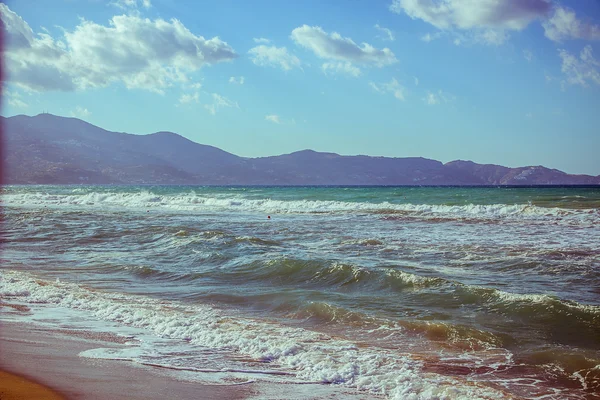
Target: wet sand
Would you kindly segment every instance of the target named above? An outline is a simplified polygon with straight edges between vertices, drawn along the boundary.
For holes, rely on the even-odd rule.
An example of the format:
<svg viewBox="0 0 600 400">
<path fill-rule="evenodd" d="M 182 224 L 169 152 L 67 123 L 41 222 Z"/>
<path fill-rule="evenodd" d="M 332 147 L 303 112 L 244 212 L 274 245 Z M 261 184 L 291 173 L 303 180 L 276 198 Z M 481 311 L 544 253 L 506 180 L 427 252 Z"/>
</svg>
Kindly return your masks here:
<svg viewBox="0 0 600 400">
<path fill-rule="evenodd" d="M 64 399 L 118 399 L 125 398 L 134 400 L 151 399 L 245 399 L 256 395 L 256 391 L 251 385 L 241 386 L 213 386 L 192 382 L 178 380 L 152 368 L 117 361 L 107 360 L 86 359 L 77 355 L 82 351 L 101 346 L 104 347 L 121 346 L 108 338 L 100 339 L 96 337 L 84 338 L 64 332 L 49 331 L 34 325 L 2 321 L 0 328 L 0 369 L 5 372 L 0 374 L 0 400 L 31 399 L 53 400 Z"/>
<path fill-rule="evenodd" d="M 341 399 L 352 400 L 380 399 L 384 397 L 332 385 L 312 384 L 290 384 L 251 382 L 247 384 L 217 385 L 207 384 L 181 379 L 173 371 L 120 361 L 78 357 L 79 352 L 95 348 L 120 347 L 125 345 L 121 337 L 112 334 L 66 329 L 50 329 L 34 324 L 0 320 L 0 396 L 0 400 L 38 399 L 42 400 L 101 399 L 155 400 L 172 399 L 228 399 L 271 400 L 283 398 L 293 400 Z"/>
</svg>

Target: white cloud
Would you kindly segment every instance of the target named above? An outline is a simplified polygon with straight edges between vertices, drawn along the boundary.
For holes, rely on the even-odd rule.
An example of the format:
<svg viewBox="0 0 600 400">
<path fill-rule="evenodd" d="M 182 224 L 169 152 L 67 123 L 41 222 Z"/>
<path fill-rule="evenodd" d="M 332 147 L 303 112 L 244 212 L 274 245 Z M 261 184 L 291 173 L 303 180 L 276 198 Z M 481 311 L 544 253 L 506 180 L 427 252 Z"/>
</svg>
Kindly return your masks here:
<svg viewBox="0 0 600 400">
<path fill-rule="evenodd" d="M 453 41 L 453 44 L 457 46 L 460 46 L 462 42 L 461 43 L 461 39 L 457 38 L 456 37 Z"/>
<path fill-rule="evenodd" d="M 234 59 L 237 55 L 231 47 L 217 37 L 209 39 L 193 34 L 177 19 L 167 21 L 160 19 L 152 20 L 131 15 L 114 16 L 107 26 L 83 20 L 71 31 L 64 31 L 64 38 L 59 40 L 46 33 L 40 33 L 36 36 L 26 22 L 4 4 L 0 4 L 0 14 L 6 30 L 5 62 L 8 80 L 28 90 L 39 91 L 59 90 L 66 91 L 106 86 L 119 81 L 127 87 L 162 92 L 175 82 L 188 82 L 187 74 L 204 66 Z"/>
<path fill-rule="evenodd" d="M 161 90 L 169 86 L 171 81 L 187 81 L 185 71 L 195 71 L 206 65 L 234 59 L 236 55 L 232 48 L 217 37 L 207 40 L 190 32 L 179 20 L 166 21 L 159 19 L 153 21 L 131 16 L 115 16 L 108 27 L 84 21 L 71 33 L 65 34 L 72 55 L 77 67 L 84 71 L 83 76 L 78 78 L 80 85 L 93 87 L 107 85 L 114 76 L 121 79 L 128 88 L 139 88 L 153 90 Z"/>
<path fill-rule="evenodd" d="M 442 91 L 443 90 L 439 90 L 437 91 L 439 92 L 435 93 L 428 91 L 426 95 L 423 99 L 424 102 L 428 105 L 436 105 L 442 103 L 447 103 L 455 100 L 455 96 L 452 95 Z"/>
<path fill-rule="evenodd" d="M 21 108 L 27 108 L 28 104 L 24 102 L 21 98 L 20 94 L 17 92 L 13 92 L 8 90 L 4 90 L 3 95 L 8 104 L 14 107 Z"/>
<path fill-rule="evenodd" d="M 182 94 L 178 100 L 179 104 L 187 104 L 193 102 L 198 103 L 199 101 L 199 94 L 200 93 L 196 92 L 193 94 Z"/>
<path fill-rule="evenodd" d="M 295 118 L 287 119 L 283 119 L 280 115 L 274 114 L 269 114 L 264 117 L 265 121 L 268 121 L 275 124 L 286 125 L 296 125 L 297 122 L 296 122 Z"/>
<path fill-rule="evenodd" d="M 133 8 L 137 7 L 137 0 L 116 0 L 111 2 L 108 4 L 125 10 L 129 8 Z"/>
<path fill-rule="evenodd" d="M 232 76 L 229 80 L 229 83 L 243 85 L 245 81 L 244 75 L 237 78 Z"/>
<path fill-rule="evenodd" d="M 552 7 L 550 0 L 417 0 L 393 0 L 390 6 L 391 11 L 399 14 L 404 13 L 413 19 L 420 19 L 432 25 L 441 30 L 476 30 L 475 42 L 496 45 L 500 44 L 508 38 L 506 31 L 511 30 L 519 31 L 523 29 L 536 19 L 545 17 Z M 421 39 L 429 42 L 435 38 L 428 34 Z"/>
<path fill-rule="evenodd" d="M 265 120 L 278 124 L 282 123 L 281 122 L 280 119 L 281 118 L 277 115 L 271 114 L 273 115 L 267 115 L 265 116 Z"/>
<path fill-rule="evenodd" d="M 288 71 L 294 68 L 301 68 L 301 63 L 298 57 L 289 53 L 286 47 L 280 47 L 280 48 L 273 46 L 260 45 L 249 50 L 249 53 L 254 64 L 261 66 L 265 66 L 278 67 L 286 71 Z"/>
<path fill-rule="evenodd" d="M 7 100 L 8 104 L 14 107 L 21 108 L 27 108 L 28 106 L 28 104 L 18 98 L 8 98 Z"/>
<path fill-rule="evenodd" d="M 141 6 L 147 9 L 151 7 L 151 0 L 140 0 L 142 1 L 134 0 L 116 0 L 108 4 L 110 4 L 123 10 L 135 9 L 139 6 Z"/>
<path fill-rule="evenodd" d="M 255 43 L 262 44 L 267 44 L 271 43 L 271 40 L 264 38 L 260 37 L 262 38 L 253 38 L 253 40 Z"/>
<path fill-rule="evenodd" d="M 304 25 L 293 30 L 291 36 L 295 43 L 314 52 L 319 58 L 344 62 L 356 63 L 381 67 L 395 63 L 398 61 L 390 49 L 386 48 L 379 50 L 367 43 L 362 43 L 361 47 L 349 38 L 345 38 L 335 32 L 329 34 L 320 27 Z"/>
<path fill-rule="evenodd" d="M 442 30 L 453 28 L 463 29 L 482 28 L 494 28 L 514 30 L 522 30 L 534 20 L 543 16 L 550 11 L 551 3 L 547 0 L 393 0 L 389 10 L 396 13 L 405 13 L 413 19 L 420 19 Z"/>
<path fill-rule="evenodd" d="M 525 59 L 529 62 L 531 62 L 532 61 L 534 57 L 532 52 L 530 50 L 524 49 L 523 51 L 523 55 Z"/>
<path fill-rule="evenodd" d="M 202 87 L 202 83 L 194 83 L 189 85 L 189 88 L 193 89 L 198 90 Z"/>
<path fill-rule="evenodd" d="M 434 105 L 439 104 L 440 99 L 433 93 L 429 92 L 428 92 L 426 96 L 423 100 L 424 100 L 426 104 L 430 105 Z"/>
<path fill-rule="evenodd" d="M 234 107 L 239 108 L 238 103 L 232 101 L 227 98 L 216 93 L 212 93 L 213 103 L 211 104 L 206 104 L 204 107 L 208 110 L 210 114 L 215 115 L 221 108 L 228 107 Z"/>
<path fill-rule="evenodd" d="M 487 29 L 476 33 L 474 37 L 475 42 L 490 45 L 495 45 L 497 46 L 502 44 L 509 39 L 509 35 L 503 30 L 491 29 Z"/>
<path fill-rule="evenodd" d="M 547 72 L 544 72 L 544 75 L 546 82 L 550 82 L 557 81 L 558 79 L 558 78 L 552 75 Z"/>
<path fill-rule="evenodd" d="M 75 89 L 75 85 L 67 69 L 70 61 L 64 48 L 64 43 L 55 41 L 49 34 L 41 33 L 36 37 L 28 24 L 18 15 L 11 10 L 7 5 L 0 3 L 0 16 L 4 26 L 5 40 L 4 59 L 6 70 L 6 79 L 27 90 L 60 90 L 67 91 Z"/>
<path fill-rule="evenodd" d="M 414 82 L 415 86 L 418 86 L 419 84 L 419 79 L 416 77 L 414 77 Z"/>
<path fill-rule="evenodd" d="M 377 23 L 374 27 L 380 32 L 384 35 L 380 37 L 382 38 L 382 39 L 391 41 L 395 41 L 395 36 L 393 32 L 389 29 L 384 27 L 382 27 L 378 24 Z"/>
<path fill-rule="evenodd" d="M 596 25 L 584 22 L 577 18 L 575 12 L 569 9 L 561 7 L 556 7 L 551 18 L 543 22 L 543 25 L 546 37 L 556 42 L 560 42 L 566 39 L 575 39 L 600 40 L 600 25 Z"/>
<path fill-rule="evenodd" d="M 383 94 L 388 93 L 393 94 L 396 99 L 403 101 L 405 101 L 405 89 L 395 78 L 391 78 L 393 79 L 388 83 L 376 84 L 370 81 L 369 85 L 376 91 Z"/>
<path fill-rule="evenodd" d="M 589 82 L 600 85 L 600 61 L 596 60 L 593 55 L 591 45 L 587 45 L 583 49 L 580 54 L 579 58 L 563 49 L 559 49 L 559 55 L 562 60 L 561 70 L 566 75 L 566 79 L 563 83 L 563 88 L 565 84 L 578 85 L 587 87 Z"/>
<path fill-rule="evenodd" d="M 325 63 L 322 65 L 322 69 L 325 74 L 333 73 L 336 74 L 345 74 L 354 77 L 358 77 L 361 73 L 360 69 L 349 62 L 332 62 L 330 63 Z"/>
<path fill-rule="evenodd" d="M 75 109 L 70 112 L 70 114 L 72 117 L 81 118 L 86 118 L 90 116 L 91 114 L 91 112 L 86 108 L 80 107 L 82 106 L 77 106 Z"/>
<path fill-rule="evenodd" d="M 510 31 L 520 31 L 536 20 L 541 20 L 547 38 L 557 42 L 570 39 L 600 40 L 600 25 L 578 19 L 575 12 L 550 0 L 393 0 L 389 10 L 395 13 L 403 13 L 414 19 L 419 19 L 432 25 L 442 31 L 448 31 L 452 33 L 459 31 L 471 31 L 473 35 L 473 42 L 494 45 L 499 45 L 508 40 Z M 420 38 L 428 43 L 440 37 L 429 33 Z"/>
<path fill-rule="evenodd" d="M 439 39 L 442 35 L 442 33 L 441 32 L 437 32 L 432 34 L 430 33 L 428 33 L 424 35 L 420 38 L 421 40 L 426 42 L 430 42 L 434 40 Z"/>
</svg>

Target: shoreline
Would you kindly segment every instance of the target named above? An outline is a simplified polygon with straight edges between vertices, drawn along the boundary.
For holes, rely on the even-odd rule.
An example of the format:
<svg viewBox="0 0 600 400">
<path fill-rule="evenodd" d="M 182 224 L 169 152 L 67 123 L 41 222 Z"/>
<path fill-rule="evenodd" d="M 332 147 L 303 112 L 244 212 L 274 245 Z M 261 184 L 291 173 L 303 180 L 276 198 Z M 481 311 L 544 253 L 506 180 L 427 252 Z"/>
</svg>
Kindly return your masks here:
<svg viewBox="0 0 600 400">
<path fill-rule="evenodd" d="M 109 339 L 91 338 L 83 338 L 31 324 L 3 320 L 0 331 L 0 372 L 0 399 L 12 400 L 33 398 L 47 400 L 95 399 L 124 398 L 135 400 L 181 399 L 247 399 L 257 394 L 254 385 L 240 386 L 218 386 L 183 380 L 152 368 L 120 361 L 82 358 L 78 356 L 79 352 L 99 347 L 118 347 L 123 345 Z"/>
<path fill-rule="evenodd" d="M 238 382 L 231 380 L 231 384 L 212 384 L 199 381 L 181 374 L 177 371 L 124 361 L 79 357 L 82 351 L 98 348 L 121 348 L 126 345 L 119 337 L 112 334 L 68 329 L 54 329 L 33 323 L 2 319 L 0 329 L 0 400 L 22 400 L 35 398 L 41 400 L 97 400 L 125 398 L 129 400 L 162 400 L 166 398 L 176 400 L 210 400 L 214 399 L 249 400 L 272 400 L 285 398 L 292 400 L 318 400 L 324 398 L 352 400 L 381 399 L 385 396 L 332 385 L 315 383 L 294 384 L 258 381 Z"/>
</svg>

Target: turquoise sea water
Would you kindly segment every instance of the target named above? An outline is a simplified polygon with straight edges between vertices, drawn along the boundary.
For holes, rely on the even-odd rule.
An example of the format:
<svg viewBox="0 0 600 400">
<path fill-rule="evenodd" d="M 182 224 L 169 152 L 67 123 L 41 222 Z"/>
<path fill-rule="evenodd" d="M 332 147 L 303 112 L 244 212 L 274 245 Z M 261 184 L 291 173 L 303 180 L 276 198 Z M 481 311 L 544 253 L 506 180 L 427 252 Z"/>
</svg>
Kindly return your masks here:
<svg viewBox="0 0 600 400">
<path fill-rule="evenodd" d="M 115 358 L 185 370 L 229 370 L 246 378 L 292 382 L 325 382 L 393 398 L 562 398 L 585 399 L 600 398 L 600 188 L 311 187 L 91 186 L 11 186 L 3 188 L 2 203 L 4 218 L 0 294 L 6 300 L 32 306 L 31 315 L 18 317 L 60 325 L 65 319 L 47 317 L 72 311 L 81 327 L 101 325 L 129 334 L 139 328 L 145 345 L 132 344 L 126 355 L 99 350 L 81 356 Z"/>
</svg>

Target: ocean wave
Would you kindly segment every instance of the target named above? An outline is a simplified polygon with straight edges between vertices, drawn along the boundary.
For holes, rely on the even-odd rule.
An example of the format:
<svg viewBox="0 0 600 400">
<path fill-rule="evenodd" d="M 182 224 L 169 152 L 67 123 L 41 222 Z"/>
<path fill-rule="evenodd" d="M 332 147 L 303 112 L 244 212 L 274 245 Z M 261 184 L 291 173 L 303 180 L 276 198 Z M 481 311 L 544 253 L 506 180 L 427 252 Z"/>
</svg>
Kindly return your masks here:
<svg viewBox="0 0 600 400">
<path fill-rule="evenodd" d="M 169 272 L 147 266 L 125 266 L 118 268 L 114 268 L 115 270 L 120 271 L 125 271 L 141 278 L 148 278 L 167 279 L 171 278 L 175 275 Z"/>
<path fill-rule="evenodd" d="M 378 348 L 360 348 L 352 342 L 299 328 L 286 327 L 282 325 L 237 317 L 233 318 L 204 305 L 188 305 L 172 302 L 166 303 L 147 297 L 88 290 L 77 284 L 45 281 L 23 272 L 3 271 L 0 277 L 0 296 L 32 303 L 44 303 L 88 312 L 96 318 L 121 324 L 146 329 L 160 337 L 190 341 L 191 343 L 212 348 L 226 348 L 268 362 L 276 362 L 300 379 L 311 382 L 334 383 L 385 395 L 395 399 L 409 398 L 414 399 L 447 398 L 459 399 L 482 398 L 494 399 L 507 397 L 501 391 L 471 383 L 467 384 L 446 376 L 423 373 L 421 361 Z"/>
<path fill-rule="evenodd" d="M 266 282 L 277 287 L 290 287 L 314 290 L 335 290 L 345 293 L 356 293 L 364 291 L 387 291 L 393 295 L 403 293 L 411 303 L 437 307 L 441 306 L 472 307 L 483 309 L 487 313 L 495 313 L 516 321 L 525 320 L 532 324 L 538 324 L 540 329 L 557 341 L 567 344 L 577 344 L 593 348 L 600 347 L 600 339 L 597 334 L 600 330 L 600 306 L 583 304 L 545 294 L 523 294 L 506 292 L 498 289 L 466 284 L 459 281 L 439 276 L 429 276 L 405 271 L 397 267 L 369 267 L 329 260 L 284 258 L 276 258 L 271 260 L 242 263 L 226 269 L 210 269 L 199 274 L 182 274 L 178 280 L 185 282 L 197 279 L 209 278 L 214 281 L 264 284 Z M 341 309 L 330 306 L 319 306 L 316 302 L 304 314 L 334 322 L 341 322 L 356 319 Z"/>
<path fill-rule="evenodd" d="M 3 205 L 17 207 L 61 207 L 96 208 L 120 210 L 124 209 L 142 211 L 158 209 L 187 212 L 221 212 L 226 211 L 257 212 L 270 214 L 303 213 L 343 213 L 347 212 L 372 213 L 394 216 L 413 216 L 432 219 L 439 218 L 479 219 L 548 218 L 559 220 L 563 219 L 596 222 L 600 221 L 600 212 L 595 209 L 583 209 L 549 208 L 526 204 L 495 204 L 487 205 L 475 204 L 453 205 L 413 204 L 395 204 L 388 202 L 352 202 L 329 200 L 283 200 L 247 198 L 240 194 L 234 195 L 228 194 L 208 195 L 194 193 L 157 194 L 147 189 L 136 192 L 74 192 L 63 194 L 55 194 L 39 192 L 33 193 L 4 193 L 2 197 Z"/>
<path fill-rule="evenodd" d="M 355 327 L 380 327 L 383 325 L 390 325 L 389 321 L 374 318 L 363 313 L 353 311 L 324 302 L 320 301 L 311 301 L 289 316 L 300 319 L 308 319 L 315 320 L 321 323 L 343 323 Z"/>
<path fill-rule="evenodd" d="M 438 342 L 444 346 L 472 351 L 475 350 L 484 350 L 494 348 L 504 347 L 507 341 L 511 341 L 510 337 L 506 335 L 500 335 L 490 332 L 466 326 L 441 322 L 412 320 L 414 321 L 399 321 L 399 325 L 408 331 L 424 335 L 430 340 Z"/>
<path fill-rule="evenodd" d="M 389 284 L 392 288 L 401 289 L 408 287 L 417 288 L 426 288 L 451 283 L 448 280 L 437 277 L 428 277 L 410 273 L 395 269 L 386 269 L 384 273 L 386 277 L 386 284 Z"/>
<path fill-rule="evenodd" d="M 511 293 L 496 289 L 465 285 L 460 284 L 456 287 L 455 294 L 462 305 L 483 307 L 488 313 L 500 314 L 517 324 L 525 320 L 528 326 L 536 327 L 538 335 L 542 335 L 552 342 L 594 349 L 600 349 L 600 306 L 579 303 L 546 294 L 525 294 Z"/>
<path fill-rule="evenodd" d="M 344 287 L 346 290 L 363 288 L 369 285 L 379 290 L 384 289 L 395 291 L 400 291 L 413 288 L 418 289 L 454 283 L 443 278 L 418 275 L 407 272 L 391 267 L 369 268 L 352 264 L 329 260 L 287 258 L 283 257 L 237 265 L 231 268 L 207 271 L 206 276 L 224 281 L 257 282 L 272 282 L 286 286 L 291 285 L 300 285 L 311 288 L 323 287 L 331 289 Z"/>
<path fill-rule="evenodd" d="M 474 294 L 477 298 L 487 302 L 497 304 L 501 310 L 504 307 L 512 307 L 513 310 L 520 310 L 526 313 L 530 311 L 534 313 L 540 310 L 538 306 L 552 307 L 565 312 L 567 314 L 584 314 L 594 318 L 600 318 L 600 306 L 581 304 L 573 301 L 563 300 L 557 297 L 546 294 L 524 294 L 512 293 L 496 289 L 474 286 L 462 285 L 465 291 Z"/>
<path fill-rule="evenodd" d="M 482 351 L 503 348 L 507 343 L 515 341 L 508 335 L 495 333 L 474 328 L 464 325 L 442 322 L 422 320 L 389 319 L 381 318 L 352 310 L 322 301 L 311 301 L 289 315 L 290 317 L 316 321 L 320 324 L 342 324 L 346 327 L 358 328 L 368 331 L 372 337 L 374 331 L 385 330 L 385 337 L 389 338 L 392 334 L 401 335 L 400 342 L 407 342 L 416 335 L 437 343 L 437 345 L 452 352 L 472 351 Z M 426 347 L 425 343 L 419 338 L 419 344 Z"/>
<path fill-rule="evenodd" d="M 277 258 L 265 261 L 256 261 L 238 265 L 234 268 L 215 271 L 210 276 L 214 278 L 226 278 L 226 280 L 238 280 L 242 282 L 259 282 L 266 281 L 277 282 L 287 285 L 303 285 L 315 287 L 320 286 L 327 287 L 344 286 L 368 281 L 368 276 L 373 273 L 368 269 L 348 264 L 319 260 L 306 260 L 290 258 Z"/>
</svg>

